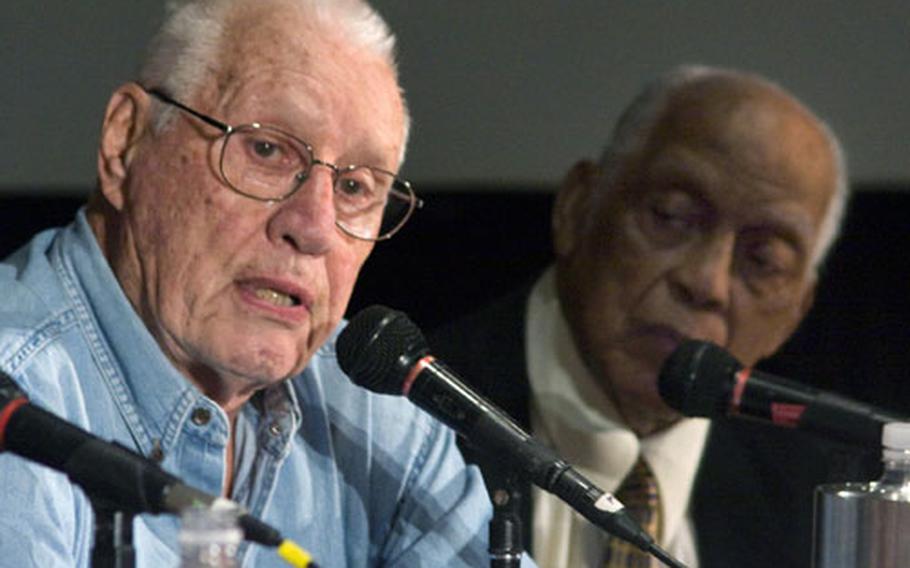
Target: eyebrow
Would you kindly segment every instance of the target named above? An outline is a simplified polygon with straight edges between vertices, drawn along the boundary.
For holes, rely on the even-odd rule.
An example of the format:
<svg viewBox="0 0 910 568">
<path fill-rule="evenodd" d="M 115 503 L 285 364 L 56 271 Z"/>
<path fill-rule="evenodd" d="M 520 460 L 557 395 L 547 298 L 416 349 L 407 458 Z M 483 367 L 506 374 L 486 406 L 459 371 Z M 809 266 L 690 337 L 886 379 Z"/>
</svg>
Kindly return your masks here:
<svg viewBox="0 0 910 568">
<path fill-rule="evenodd" d="M 788 211 L 774 211 L 772 216 L 762 212 L 760 219 L 747 220 L 743 227 L 747 230 L 767 230 L 791 244 L 802 255 L 809 260 L 813 253 L 813 247 L 812 236 L 814 228 L 812 221 L 804 213 Z"/>
<path fill-rule="evenodd" d="M 768 211 L 763 203 L 758 202 L 743 221 L 742 228 L 751 228 L 766 229 L 782 237 L 808 256 L 812 254 L 812 238 L 815 228 L 812 218 L 803 210 L 797 210 L 790 206 L 791 202 L 784 201 L 773 205 L 773 210 Z M 704 188 L 710 188 L 719 181 L 709 172 L 700 171 L 685 167 L 675 160 L 661 160 L 652 163 L 646 183 L 658 183 L 664 186 L 657 191 L 664 192 L 674 191 L 684 193 L 694 200 L 699 206 L 709 208 L 716 213 L 718 209 L 717 199 L 712 197 Z M 765 186 L 774 186 L 777 190 L 786 192 L 772 181 L 763 178 L 756 180 L 751 178 L 747 183 Z M 684 160 L 694 158 L 700 160 L 700 156 L 683 153 L 671 153 L 678 159 Z M 733 172 L 734 178 L 738 177 L 737 172 Z"/>
<path fill-rule="evenodd" d="M 790 209 L 784 204 L 773 204 L 771 210 L 759 203 L 744 216 L 737 219 L 737 232 L 761 232 L 784 241 L 806 259 L 810 259 L 814 251 L 812 239 L 814 228 L 812 220 L 805 212 Z M 670 175 L 661 177 L 666 184 L 649 192 L 655 195 L 678 193 L 686 195 L 698 209 L 708 212 L 710 217 L 716 220 L 722 217 L 726 217 L 716 200 L 711 198 L 704 190 L 700 189 L 701 183 L 697 177 L 676 169 Z"/>
<path fill-rule="evenodd" d="M 253 118 L 261 123 L 281 130 L 303 141 L 312 146 L 317 157 L 322 159 L 321 153 L 322 147 L 313 141 L 314 135 L 312 125 L 317 125 L 316 130 L 322 127 L 320 123 L 320 114 L 307 107 L 283 100 L 279 96 L 266 106 L 268 110 L 264 116 L 258 116 Z M 390 164 L 383 163 L 386 157 L 382 151 L 377 145 L 375 138 L 366 147 L 362 145 L 353 149 L 357 151 L 357 159 L 351 160 L 337 160 L 336 166 L 343 167 L 352 165 L 373 167 L 398 175 L 399 164 L 396 155 Z"/>
</svg>

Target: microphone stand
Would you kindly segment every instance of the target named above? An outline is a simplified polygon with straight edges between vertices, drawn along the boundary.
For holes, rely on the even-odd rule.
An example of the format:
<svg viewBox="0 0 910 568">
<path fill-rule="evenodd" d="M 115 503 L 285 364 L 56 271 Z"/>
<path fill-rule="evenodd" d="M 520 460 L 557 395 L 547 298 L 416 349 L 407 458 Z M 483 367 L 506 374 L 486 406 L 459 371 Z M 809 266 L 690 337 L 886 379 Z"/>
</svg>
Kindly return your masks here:
<svg viewBox="0 0 910 568">
<path fill-rule="evenodd" d="M 494 514 L 489 524 L 489 542 L 490 564 L 491 568 L 519 568 L 523 551 L 521 518 L 520 511 L 520 492 L 516 489 L 513 477 L 509 474 L 491 493 Z"/>
<path fill-rule="evenodd" d="M 92 568 L 135 568 L 135 551 L 132 540 L 132 526 L 135 513 L 119 508 L 109 501 L 102 499 L 91 499 L 95 517 L 94 527 L 95 535 L 92 551 L 91 564 Z"/>
</svg>

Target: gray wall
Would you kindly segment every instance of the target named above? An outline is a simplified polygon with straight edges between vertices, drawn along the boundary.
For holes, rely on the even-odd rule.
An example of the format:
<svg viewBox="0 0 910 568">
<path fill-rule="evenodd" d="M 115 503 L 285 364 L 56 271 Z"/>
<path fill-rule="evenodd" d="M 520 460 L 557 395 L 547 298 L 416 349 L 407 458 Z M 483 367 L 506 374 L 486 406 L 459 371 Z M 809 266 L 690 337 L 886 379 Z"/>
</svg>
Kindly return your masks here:
<svg viewBox="0 0 910 568">
<path fill-rule="evenodd" d="M 845 141 L 853 180 L 910 180 L 910 3 L 906 0 L 829 1 L 721 0 L 495 0 L 375 0 L 375 4 L 399 34 L 402 77 L 415 121 L 405 174 L 419 183 L 485 182 L 536 185 L 556 182 L 576 158 L 596 155 L 620 109 L 645 79 L 679 62 L 701 62 L 752 69 L 780 81 L 824 116 Z M 5 0 L 0 11 L 0 63 L 5 74 L 0 95 L 0 187 L 30 186 L 38 188 L 86 187 L 94 180 L 95 141 L 109 90 L 131 78 L 144 43 L 162 13 L 160 0 Z"/>
</svg>

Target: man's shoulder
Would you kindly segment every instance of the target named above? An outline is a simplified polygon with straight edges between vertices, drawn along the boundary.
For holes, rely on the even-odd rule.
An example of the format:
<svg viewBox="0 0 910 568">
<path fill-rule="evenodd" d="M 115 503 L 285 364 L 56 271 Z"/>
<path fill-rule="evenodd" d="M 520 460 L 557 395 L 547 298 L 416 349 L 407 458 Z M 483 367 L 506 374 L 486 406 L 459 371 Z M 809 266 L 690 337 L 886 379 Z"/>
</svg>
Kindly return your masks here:
<svg viewBox="0 0 910 568">
<path fill-rule="evenodd" d="M 735 564 L 738 558 L 742 566 L 802 566 L 810 563 L 814 490 L 821 484 L 873 478 L 877 459 L 875 453 L 837 443 L 806 432 L 742 419 L 718 419 L 713 421 L 693 490 L 692 509 L 703 564 L 715 566 Z M 777 547 L 767 548 L 767 542 L 779 543 Z"/>
<path fill-rule="evenodd" d="M 701 473 L 713 472 L 719 477 L 730 477 L 730 468 L 737 464 L 756 475 L 774 475 L 781 479 L 810 488 L 823 483 L 864 480 L 876 475 L 880 459 L 878 448 L 861 448 L 827 438 L 815 433 L 778 426 L 748 419 L 723 418 L 713 420 L 710 429 L 702 462 Z M 765 471 L 760 474 L 756 470 L 760 463 Z M 734 487 L 735 482 L 731 480 L 729 486 Z"/>
<path fill-rule="evenodd" d="M 433 353 L 476 391 L 500 407 L 524 426 L 528 423 L 529 382 L 527 374 L 525 325 L 528 299 L 530 291 L 530 286 L 519 288 L 478 310 L 462 317 L 436 330 L 428 336 Z"/>
<path fill-rule="evenodd" d="M 22 326 L 8 325 L 5 321 L 0 327 L 0 371 L 14 381 L 31 402 L 85 428 L 89 421 L 87 410 L 88 400 L 99 404 L 102 399 L 93 389 L 85 389 L 87 378 L 91 375 L 94 364 L 88 351 L 76 346 L 81 343 L 75 312 L 69 311 L 46 318 L 33 326 Z M 101 384 L 96 384 L 94 390 L 100 388 Z"/>
<path fill-rule="evenodd" d="M 33 322 L 42 319 L 48 314 L 59 311 L 64 304 L 62 287 L 50 259 L 50 252 L 59 229 L 49 229 L 37 234 L 28 242 L 0 262 L 0 312 L 3 324 L 10 322 L 12 318 L 30 318 Z"/>
<path fill-rule="evenodd" d="M 30 241 L 0 263 L 0 363 L 7 372 L 15 371 L 37 352 L 46 347 L 76 323 L 75 314 L 65 300 L 65 294 L 49 258 L 49 252 L 57 231 L 49 230 L 38 234 Z"/>
<path fill-rule="evenodd" d="M 529 288 L 522 287 L 472 312 L 457 318 L 435 329 L 427 336 L 434 354 L 453 364 L 472 366 L 481 362 L 481 358 L 496 353 L 522 351 L 527 303 Z"/>
</svg>

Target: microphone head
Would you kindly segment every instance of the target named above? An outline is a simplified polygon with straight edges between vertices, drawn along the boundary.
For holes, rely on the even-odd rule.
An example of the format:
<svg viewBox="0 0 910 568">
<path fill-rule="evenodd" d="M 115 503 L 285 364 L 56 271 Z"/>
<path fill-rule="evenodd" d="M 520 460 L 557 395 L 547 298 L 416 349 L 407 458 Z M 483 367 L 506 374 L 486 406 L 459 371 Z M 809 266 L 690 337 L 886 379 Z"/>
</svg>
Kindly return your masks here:
<svg viewBox="0 0 910 568">
<path fill-rule="evenodd" d="M 428 353 L 429 349 L 426 340 L 417 326 L 402 312 L 380 305 L 374 305 L 364 309 L 351 318 L 347 326 L 339 335 L 335 346 L 340 367 L 357 385 L 382 394 L 401 395 L 405 379 L 416 362 Z"/>
<path fill-rule="evenodd" d="M 713 343 L 697 340 L 687 340 L 678 346 L 663 364 L 659 377 L 658 384 L 660 395 L 667 405 L 685 415 L 711 418 L 726 415 L 731 396 L 734 375 L 743 367 L 733 356 Z"/>
</svg>

